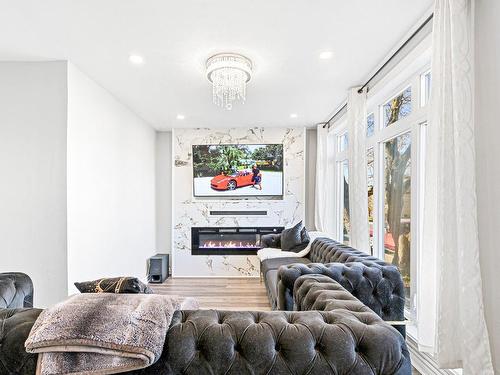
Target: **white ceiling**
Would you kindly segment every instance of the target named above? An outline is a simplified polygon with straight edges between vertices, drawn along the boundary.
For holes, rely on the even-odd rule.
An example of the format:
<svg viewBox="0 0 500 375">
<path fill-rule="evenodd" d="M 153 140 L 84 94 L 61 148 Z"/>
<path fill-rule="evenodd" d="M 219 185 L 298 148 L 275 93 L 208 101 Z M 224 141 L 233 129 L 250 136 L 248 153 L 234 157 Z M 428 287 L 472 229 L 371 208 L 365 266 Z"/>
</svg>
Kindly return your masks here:
<svg viewBox="0 0 500 375">
<path fill-rule="evenodd" d="M 84 72 L 113 94 L 157 129 L 181 127 L 294 126 L 311 125 L 325 120 L 345 99 L 347 89 L 362 82 L 387 55 L 419 22 L 431 6 L 432 0 L 208 0 L 0 0 L 0 60 L 70 60 Z M 212 104 L 211 87 L 204 74 L 205 59 L 218 52 L 239 52 L 252 59 L 255 65 L 255 72 L 248 88 L 246 104 L 227 112 Z M 130 54 L 142 54 L 146 63 L 135 67 L 127 60 Z M 335 56 L 330 60 L 319 60 L 319 52 L 332 50 Z M 184 120 L 175 119 L 179 113 L 186 115 Z M 297 119 L 290 119 L 290 113 L 298 113 Z"/>
</svg>

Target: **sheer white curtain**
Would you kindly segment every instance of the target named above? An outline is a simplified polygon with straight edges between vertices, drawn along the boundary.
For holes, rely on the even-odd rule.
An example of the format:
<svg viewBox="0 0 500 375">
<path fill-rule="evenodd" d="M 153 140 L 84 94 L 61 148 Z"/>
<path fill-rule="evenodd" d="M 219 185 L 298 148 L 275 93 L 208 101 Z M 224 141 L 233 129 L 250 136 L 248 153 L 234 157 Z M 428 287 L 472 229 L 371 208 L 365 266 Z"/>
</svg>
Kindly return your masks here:
<svg viewBox="0 0 500 375">
<path fill-rule="evenodd" d="M 334 191 L 335 187 L 334 182 L 334 154 L 335 150 L 334 145 L 333 138 L 330 134 L 330 129 L 322 125 L 318 125 L 317 130 L 317 153 L 316 170 L 315 193 L 315 222 L 316 230 L 327 233 L 333 237 L 335 234 L 335 212 Z"/>
<path fill-rule="evenodd" d="M 473 118 L 474 74 L 472 0 L 436 0 L 434 13 L 431 111 L 427 132 L 423 238 L 422 243 L 418 316 L 419 339 L 422 349 L 435 352 L 440 368 L 464 368 L 464 375 L 493 374 L 489 341 L 483 311 L 482 286 L 479 259 L 478 234 L 476 204 L 474 130 Z"/>
<path fill-rule="evenodd" d="M 349 198 L 350 232 L 350 245 L 354 248 L 369 253 L 368 199 L 367 186 L 366 136 L 366 93 L 358 93 L 358 88 L 351 88 L 348 95 L 347 110 L 347 124 L 349 144 L 348 148 L 349 162 Z"/>
</svg>

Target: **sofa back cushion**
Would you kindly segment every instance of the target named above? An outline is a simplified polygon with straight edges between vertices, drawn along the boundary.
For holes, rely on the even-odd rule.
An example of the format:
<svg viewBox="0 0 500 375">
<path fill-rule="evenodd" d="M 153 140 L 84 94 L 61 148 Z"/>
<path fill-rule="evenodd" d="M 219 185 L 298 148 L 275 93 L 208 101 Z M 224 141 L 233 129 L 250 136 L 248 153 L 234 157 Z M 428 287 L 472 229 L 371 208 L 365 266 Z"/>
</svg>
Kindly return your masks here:
<svg viewBox="0 0 500 375">
<path fill-rule="evenodd" d="M 381 374 L 406 375 L 411 374 L 411 364 L 408 350 L 402 336 L 371 312 L 365 310 L 359 313 L 357 309 L 340 311 L 260 312 L 200 310 L 196 311 L 175 311 L 165 342 L 164 355 L 157 363 L 148 368 L 148 373 L 157 374 L 168 368 L 168 373 L 193 375 L 226 374 L 360 374 L 370 375 Z M 358 302 L 359 308 L 364 307 Z"/>
<path fill-rule="evenodd" d="M 360 251 L 329 238 L 321 237 L 323 238 L 316 238 L 311 246 L 311 250 L 308 255 L 308 257 L 312 263 L 337 263 L 358 262 L 369 261 L 381 265 L 387 265 L 387 263 L 379 259 L 361 251 Z"/>
</svg>

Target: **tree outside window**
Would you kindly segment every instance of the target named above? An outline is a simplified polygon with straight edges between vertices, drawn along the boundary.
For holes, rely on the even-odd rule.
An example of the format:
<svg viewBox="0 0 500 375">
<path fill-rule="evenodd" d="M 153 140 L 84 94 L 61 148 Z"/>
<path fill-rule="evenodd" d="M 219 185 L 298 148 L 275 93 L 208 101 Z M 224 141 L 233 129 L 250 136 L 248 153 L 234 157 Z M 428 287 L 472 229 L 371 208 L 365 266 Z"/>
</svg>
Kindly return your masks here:
<svg viewBox="0 0 500 375">
<path fill-rule="evenodd" d="M 367 179 L 368 201 L 368 210 L 369 232 L 369 239 L 370 253 L 373 254 L 373 250 L 374 242 L 373 244 L 374 232 L 375 199 L 374 190 L 375 183 L 374 180 L 375 174 L 374 164 L 375 160 L 374 149 L 372 148 L 367 151 Z"/>
<path fill-rule="evenodd" d="M 383 106 L 384 126 L 388 126 L 407 116 L 411 113 L 412 109 L 412 94 L 411 87 L 409 87 L 392 99 Z"/>
<path fill-rule="evenodd" d="M 350 244 L 350 225 L 349 202 L 349 171 L 348 160 L 344 160 L 342 163 L 342 175 L 343 197 L 343 213 L 342 217 L 343 221 L 342 229 L 343 235 L 343 240 L 344 244 Z"/>
<path fill-rule="evenodd" d="M 405 286 L 406 294 L 409 299 L 410 293 L 410 264 L 411 226 L 411 133 L 406 133 L 384 143 L 384 167 L 385 197 L 384 214 L 385 220 L 384 246 L 385 260 L 397 266 L 401 272 Z"/>
</svg>

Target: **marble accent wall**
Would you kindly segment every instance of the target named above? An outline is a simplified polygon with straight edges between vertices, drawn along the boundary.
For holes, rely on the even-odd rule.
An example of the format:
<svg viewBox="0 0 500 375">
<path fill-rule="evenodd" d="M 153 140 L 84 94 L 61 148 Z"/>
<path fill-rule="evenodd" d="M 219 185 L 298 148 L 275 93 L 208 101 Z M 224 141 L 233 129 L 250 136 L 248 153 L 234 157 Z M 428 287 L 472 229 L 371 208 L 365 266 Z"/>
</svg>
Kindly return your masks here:
<svg viewBox="0 0 500 375">
<path fill-rule="evenodd" d="M 174 277 L 205 277 L 209 276 L 230 277 L 259 276 L 259 263 L 256 256 L 213 256 L 191 255 L 191 226 L 288 226 L 304 219 L 305 187 L 304 174 L 305 134 L 304 128 L 246 128 L 214 129 L 198 128 L 196 129 L 174 129 L 172 138 L 174 163 L 172 180 L 173 238 L 172 261 L 172 273 Z M 221 200 L 217 198 L 193 198 L 192 144 L 284 144 L 284 199 L 256 198 Z M 268 210 L 268 216 L 210 216 L 210 210 Z"/>
</svg>

